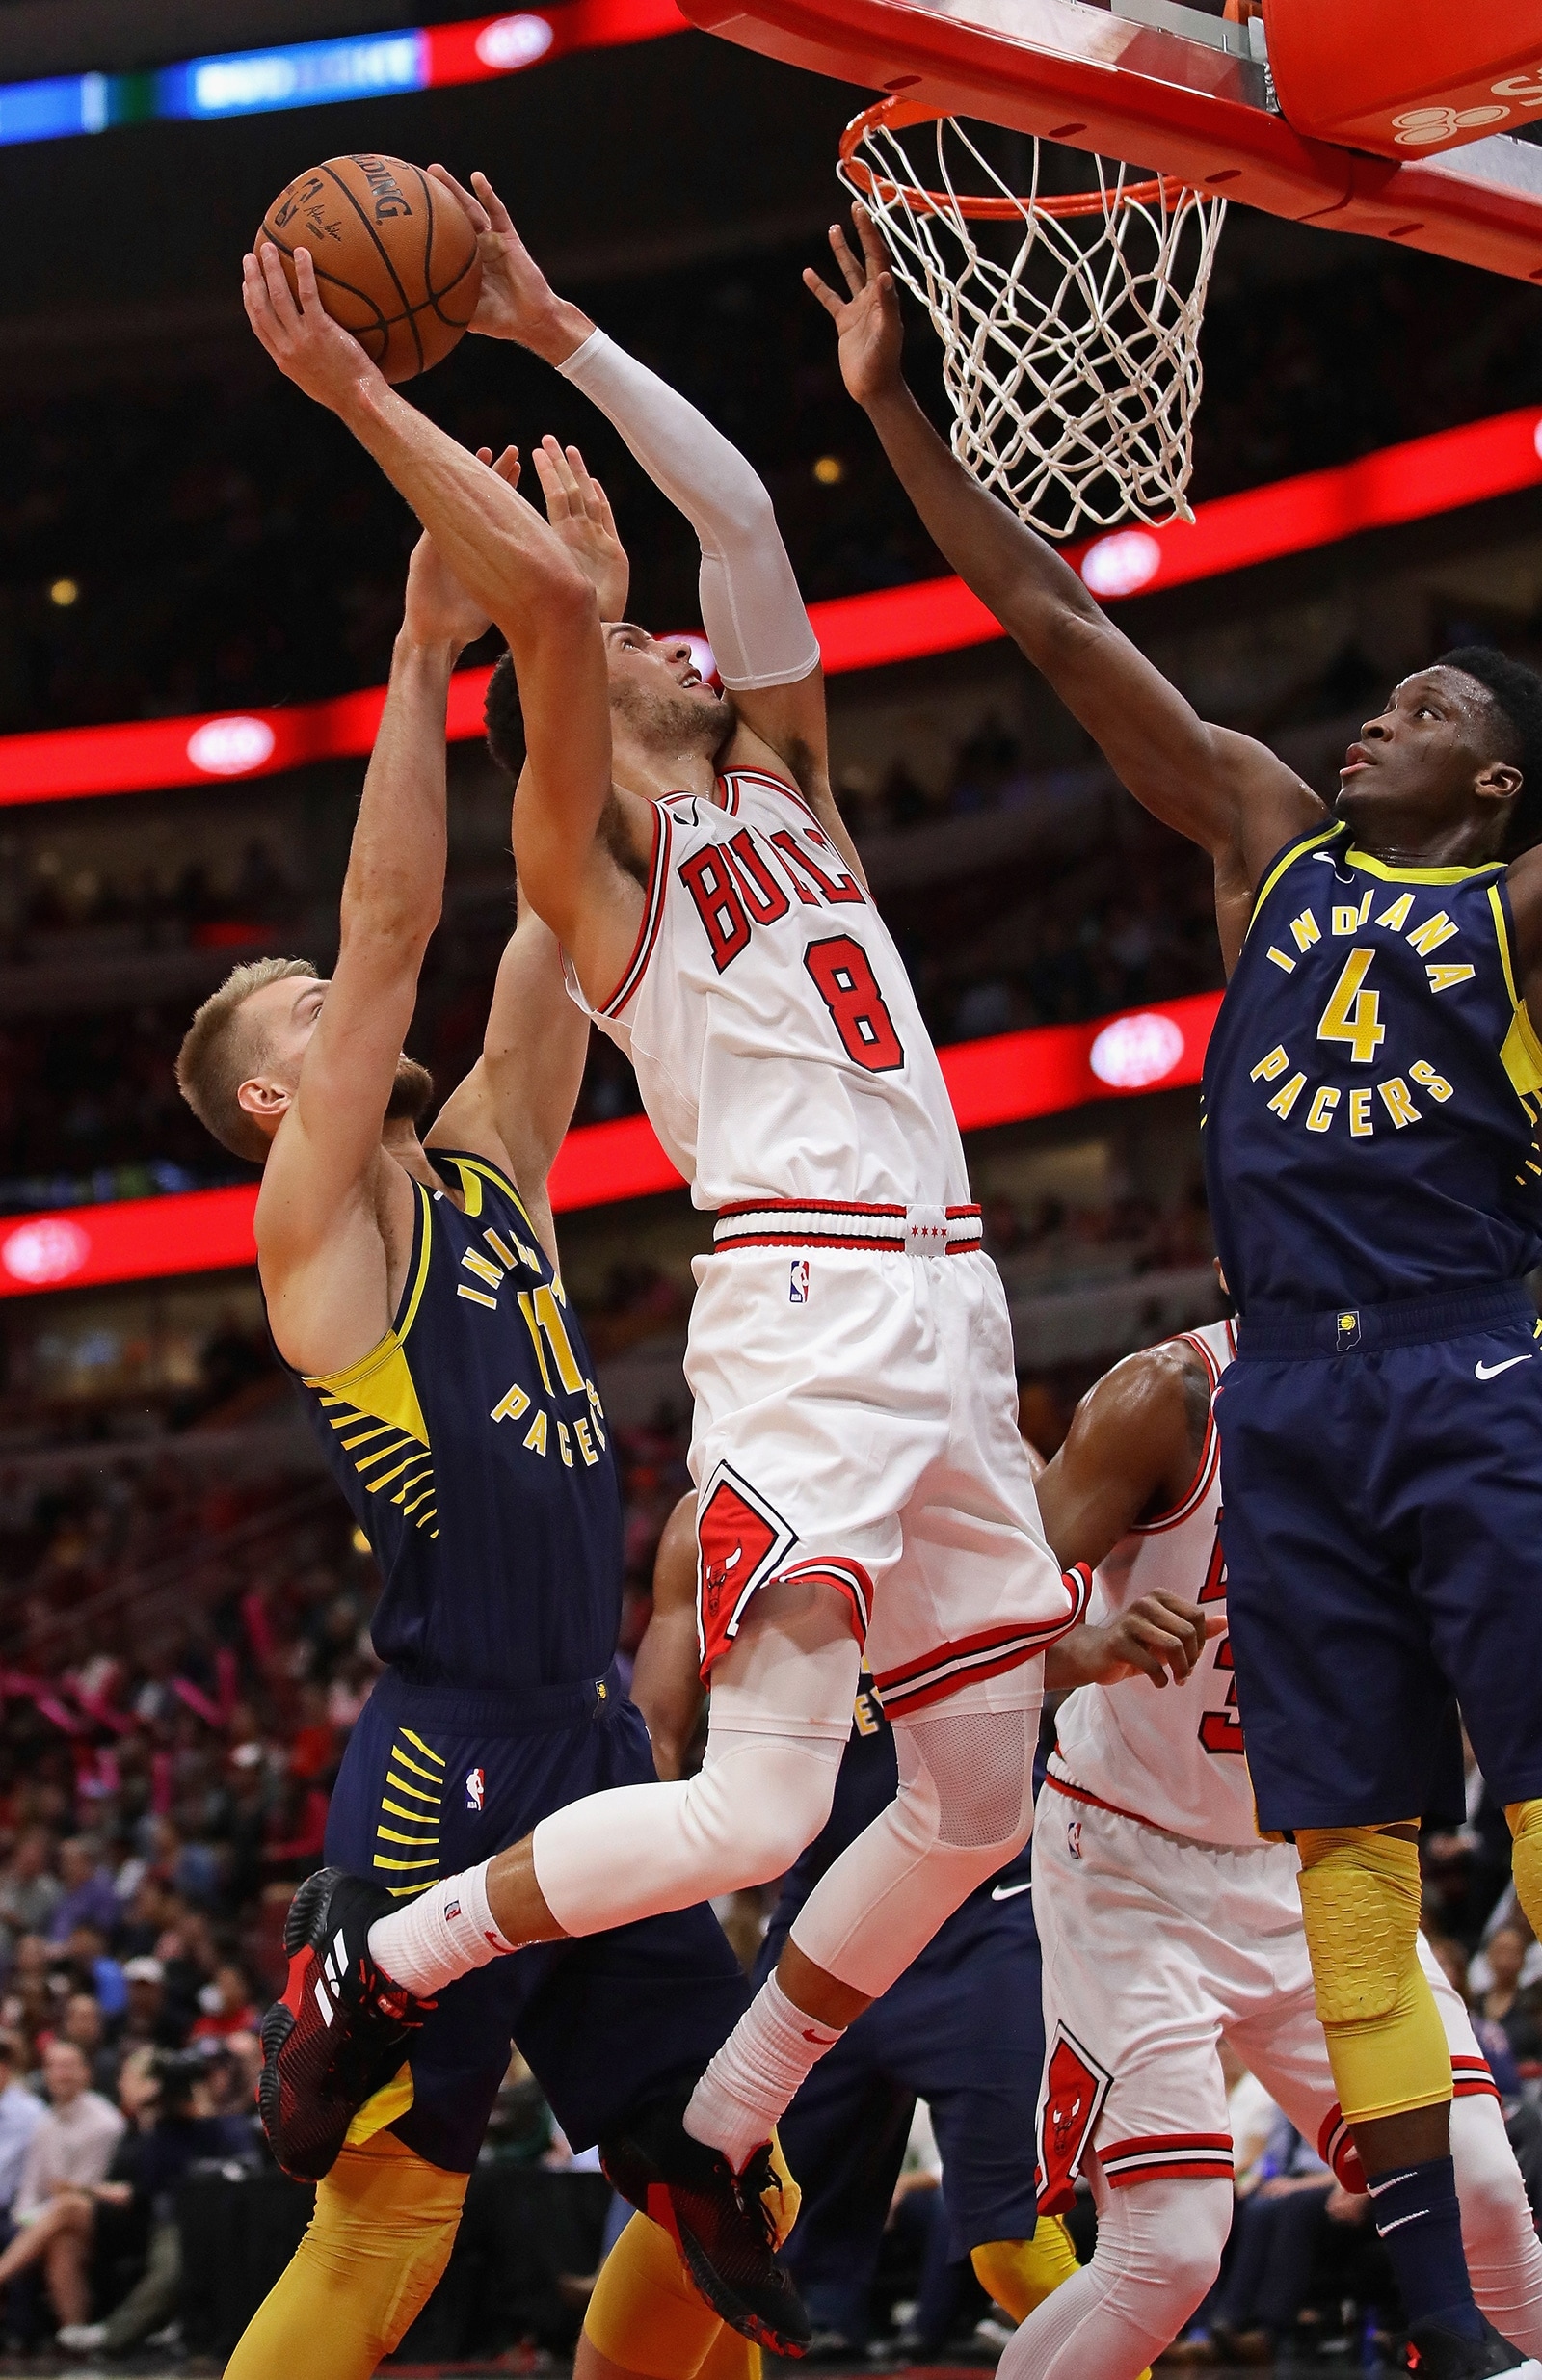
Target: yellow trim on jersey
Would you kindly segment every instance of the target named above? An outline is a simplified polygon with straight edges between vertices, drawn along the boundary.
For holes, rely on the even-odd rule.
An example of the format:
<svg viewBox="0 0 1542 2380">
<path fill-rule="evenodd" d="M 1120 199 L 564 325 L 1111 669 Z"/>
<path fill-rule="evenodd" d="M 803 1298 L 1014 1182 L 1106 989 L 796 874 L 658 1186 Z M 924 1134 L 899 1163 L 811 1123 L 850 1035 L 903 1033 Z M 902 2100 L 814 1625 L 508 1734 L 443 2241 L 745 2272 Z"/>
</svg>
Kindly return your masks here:
<svg viewBox="0 0 1542 2380">
<path fill-rule="evenodd" d="M 1507 993 L 1513 1008 L 1519 1008 L 1521 1004 L 1510 951 L 1508 930 L 1499 885 L 1497 881 L 1489 889 L 1489 899 L 1494 919 L 1497 941 Z"/>
<path fill-rule="evenodd" d="M 395 1326 L 398 1342 L 405 1341 L 413 1324 L 427 1279 L 432 1250 L 432 1206 L 430 1193 L 425 1186 L 418 1182 L 420 1242 L 416 1272 L 410 1297 L 402 1317 Z"/>
<path fill-rule="evenodd" d="M 1542 1091 L 1542 1046 L 1517 984 L 1507 924 L 1498 880 L 1488 888 L 1497 942 L 1506 991 L 1515 1013 L 1500 1054 L 1503 1068 L 1529 1115 L 1534 1115 L 1529 1098 Z"/>
<path fill-rule="evenodd" d="M 1249 921 L 1249 930 L 1278 881 L 1298 859 L 1329 840 L 1341 830 L 1336 824 L 1303 840 L 1286 851 L 1270 871 L 1255 899 Z"/>
<path fill-rule="evenodd" d="M 482 1212 L 480 1182 L 475 1185 L 473 1205 L 473 1187 L 465 1180 L 467 1173 L 484 1178 L 501 1190 L 517 1209 L 533 1234 L 534 1228 L 521 1197 L 512 1181 L 487 1160 L 470 1156 L 450 1156 L 448 1160 L 462 1176 L 462 1187 L 466 1199 L 465 1214 L 473 1217 Z"/>
<path fill-rule="evenodd" d="M 1496 869 L 1502 870 L 1506 862 L 1487 863 L 1471 867 L 1425 868 L 1392 866 L 1363 852 L 1351 843 L 1343 854 L 1346 864 L 1364 870 L 1384 881 L 1401 883 L 1434 885 L 1451 885 L 1467 881 Z"/>
</svg>

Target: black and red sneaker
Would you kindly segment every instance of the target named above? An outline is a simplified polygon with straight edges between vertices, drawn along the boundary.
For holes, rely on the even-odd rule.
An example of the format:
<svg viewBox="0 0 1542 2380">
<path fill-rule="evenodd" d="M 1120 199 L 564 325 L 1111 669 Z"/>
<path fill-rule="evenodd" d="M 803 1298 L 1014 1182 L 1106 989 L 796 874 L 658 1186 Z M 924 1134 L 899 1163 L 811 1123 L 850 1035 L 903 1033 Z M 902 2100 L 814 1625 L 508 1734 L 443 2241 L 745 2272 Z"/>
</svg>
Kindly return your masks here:
<svg viewBox="0 0 1542 2380">
<path fill-rule="evenodd" d="M 798 2360 L 807 2353 L 812 2333 L 811 2323 L 789 2274 L 775 2254 L 783 2181 L 774 2169 L 769 2147 L 758 2151 L 738 2176 L 721 2153 L 696 2140 L 682 2128 L 683 2102 L 675 2099 L 645 2109 L 625 2131 L 599 2143 L 601 2167 L 619 2193 L 671 2234 L 700 2294 L 725 2323 L 774 2356 Z"/>
<path fill-rule="evenodd" d="M 368 1951 L 368 1933 L 375 1920 L 391 1912 L 394 1903 L 386 1888 L 334 1866 L 316 1871 L 301 1886 L 290 1907 L 283 1937 L 290 1966 L 283 1995 L 269 2011 L 260 2029 L 264 2059 L 257 2099 L 265 2135 L 281 2169 L 297 2179 L 318 2181 L 332 2169 L 356 2112 L 398 2072 L 412 2035 L 436 2003 L 416 1997 L 384 1973 Z"/>
</svg>

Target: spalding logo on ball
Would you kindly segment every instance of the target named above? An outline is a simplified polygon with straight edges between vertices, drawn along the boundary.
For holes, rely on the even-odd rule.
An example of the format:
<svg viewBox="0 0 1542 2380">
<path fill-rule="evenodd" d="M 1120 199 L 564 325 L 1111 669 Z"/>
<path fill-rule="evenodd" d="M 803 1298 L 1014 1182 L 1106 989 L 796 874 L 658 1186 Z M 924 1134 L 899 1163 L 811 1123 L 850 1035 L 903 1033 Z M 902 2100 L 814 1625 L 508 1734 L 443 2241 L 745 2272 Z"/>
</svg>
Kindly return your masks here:
<svg viewBox="0 0 1542 2380">
<path fill-rule="evenodd" d="M 314 261 L 318 292 L 329 315 L 355 337 L 392 383 L 402 382 L 433 366 L 452 350 L 467 329 L 478 301 L 482 278 L 475 232 L 460 204 L 414 165 L 386 155 L 364 153 L 332 158 L 293 180 L 268 210 L 257 235 L 257 247 L 269 241 L 279 250 L 291 289 L 296 289 L 293 249 L 306 247 Z"/>
</svg>

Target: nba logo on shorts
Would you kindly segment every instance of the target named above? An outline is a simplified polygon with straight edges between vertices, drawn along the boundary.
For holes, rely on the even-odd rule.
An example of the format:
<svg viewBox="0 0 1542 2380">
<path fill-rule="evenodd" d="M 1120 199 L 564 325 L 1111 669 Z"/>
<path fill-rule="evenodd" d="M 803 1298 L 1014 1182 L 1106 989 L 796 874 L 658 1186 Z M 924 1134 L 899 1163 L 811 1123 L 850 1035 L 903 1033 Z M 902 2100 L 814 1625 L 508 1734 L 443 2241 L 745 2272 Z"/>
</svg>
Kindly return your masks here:
<svg viewBox="0 0 1542 2380">
<path fill-rule="evenodd" d="M 1079 1861 L 1082 1857 L 1081 1846 L 1082 1822 L 1078 1819 L 1070 1821 L 1067 1828 L 1067 1848 L 1071 1857 Z"/>
<path fill-rule="evenodd" d="M 810 1287 L 810 1265 L 808 1259 L 792 1259 L 790 1267 L 789 1301 L 796 1306 L 809 1302 Z"/>
<path fill-rule="evenodd" d="M 468 1771 L 465 1778 L 466 1805 L 469 1810 L 479 1812 L 483 1810 L 485 1800 L 485 1774 L 483 1768 L 479 1766 Z"/>
</svg>

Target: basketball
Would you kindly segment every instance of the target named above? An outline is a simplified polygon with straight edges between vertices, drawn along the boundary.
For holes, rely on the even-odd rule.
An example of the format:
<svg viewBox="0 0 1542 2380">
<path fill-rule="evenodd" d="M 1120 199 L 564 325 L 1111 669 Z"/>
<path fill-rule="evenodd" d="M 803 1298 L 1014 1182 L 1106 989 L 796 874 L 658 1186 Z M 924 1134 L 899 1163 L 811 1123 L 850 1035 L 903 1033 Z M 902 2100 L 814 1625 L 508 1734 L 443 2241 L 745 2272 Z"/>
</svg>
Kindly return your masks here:
<svg viewBox="0 0 1542 2380">
<path fill-rule="evenodd" d="M 416 166 L 391 156 L 364 152 L 334 157 L 301 174 L 282 191 L 263 218 L 256 244 L 270 241 L 279 250 L 291 289 L 296 288 L 293 250 L 304 245 L 314 258 L 318 289 L 329 315 L 350 333 L 393 384 L 409 380 L 439 362 L 459 343 L 476 308 L 482 279 L 475 232 L 460 206 Z"/>
</svg>

